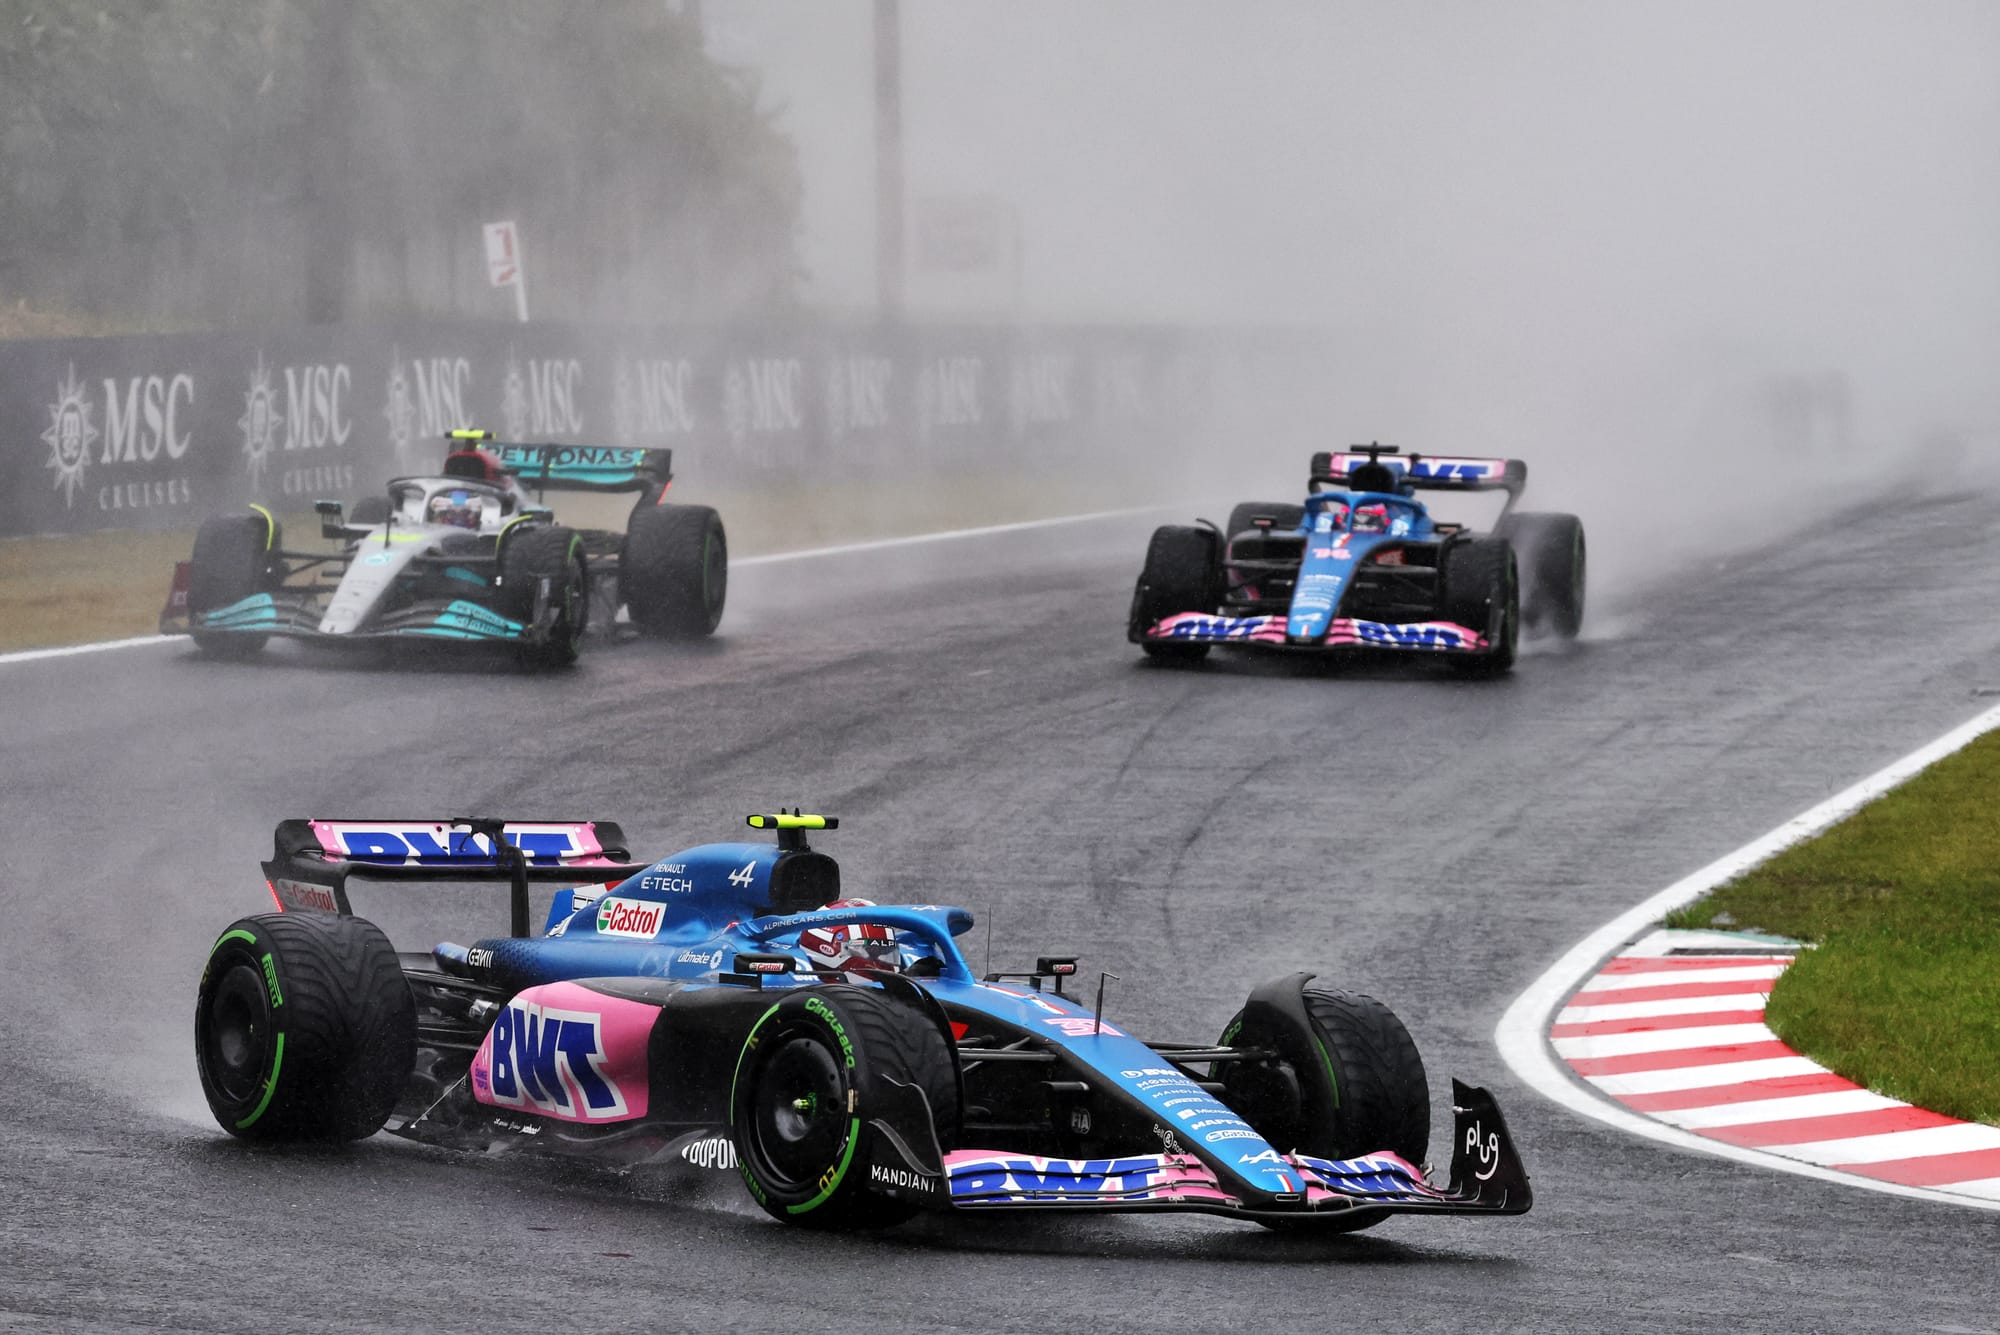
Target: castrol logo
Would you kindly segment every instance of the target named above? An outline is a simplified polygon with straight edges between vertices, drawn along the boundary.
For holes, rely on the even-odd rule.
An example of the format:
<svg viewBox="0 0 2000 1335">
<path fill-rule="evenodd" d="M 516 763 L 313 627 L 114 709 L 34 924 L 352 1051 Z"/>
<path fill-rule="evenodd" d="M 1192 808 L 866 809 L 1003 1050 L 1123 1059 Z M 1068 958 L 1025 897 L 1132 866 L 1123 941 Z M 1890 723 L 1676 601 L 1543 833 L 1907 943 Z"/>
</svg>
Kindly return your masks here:
<svg viewBox="0 0 2000 1335">
<path fill-rule="evenodd" d="M 607 897 L 599 902 L 595 929 L 599 935 L 650 939 L 656 936 L 662 922 L 663 906 L 659 903 L 614 897 Z"/>
</svg>

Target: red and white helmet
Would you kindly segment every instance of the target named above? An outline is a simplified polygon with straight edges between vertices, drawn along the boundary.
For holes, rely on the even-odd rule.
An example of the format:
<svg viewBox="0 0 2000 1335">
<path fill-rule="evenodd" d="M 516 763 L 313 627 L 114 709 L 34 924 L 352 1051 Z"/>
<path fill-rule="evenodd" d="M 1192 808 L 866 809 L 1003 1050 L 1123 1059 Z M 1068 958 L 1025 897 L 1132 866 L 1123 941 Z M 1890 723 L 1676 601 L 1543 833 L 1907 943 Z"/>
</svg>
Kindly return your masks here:
<svg viewBox="0 0 2000 1335">
<path fill-rule="evenodd" d="M 893 929 L 875 924 L 862 923 L 807 929 L 799 934 L 799 947 L 816 956 L 821 967 L 895 970 L 900 967 L 901 958 L 897 935 Z M 830 909 L 875 907 L 874 901 L 860 898 L 835 900 L 823 907 Z"/>
</svg>

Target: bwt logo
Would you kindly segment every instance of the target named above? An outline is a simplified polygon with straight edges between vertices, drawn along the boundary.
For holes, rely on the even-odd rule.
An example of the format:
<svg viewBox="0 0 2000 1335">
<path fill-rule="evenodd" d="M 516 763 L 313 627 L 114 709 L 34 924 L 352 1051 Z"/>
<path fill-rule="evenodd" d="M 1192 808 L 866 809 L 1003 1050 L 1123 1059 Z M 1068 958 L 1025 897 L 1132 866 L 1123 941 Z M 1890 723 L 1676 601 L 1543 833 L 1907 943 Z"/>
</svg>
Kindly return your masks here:
<svg viewBox="0 0 2000 1335">
<path fill-rule="evenodd" d="M 413 860 L 421 864 L 464 862 L 493 863 L 494 851 L 484 836 L 454 830 L 441 840 L 433 828 L 415 827 L 399 829 L 337 831 L 337 842 L 352 860 L 397 863 Z M 526 832 L 506 831 L 505 841 L 526 853 L 531 864 L 559 864 L 566 855 L 578 850 L 571 835 L 558 831 Z"/>
<path fill-rule="evenodd" d="M 1435 625 L 1405 626 L 1364 621 L 1356 621 L 1355 626 L 1356 635 L 1366 643 L 1395 647 L 1438 649 L 1458 648 L 1464 644 L 1464 637 L 1456 631 Z"/>
<path fill-rule="evenodd" d="M 612 1120 L 628 1114 L 628 1104 L 617 1083 L 605 1073 L 599 1014 L 564 1010 L 515 1001 L 502 1010 L 488 1037 L 491 1096 L 495 1104 L 533 1109 L 574 1120 Z"/>
<path fill-rule="evenodd" d="M 1102 1195 L 1143 1190 L 1153 1185 L 1164 1164 L 1156 1157 L 1068 1160 L 1007 1156 L 953 1165 L 952 1195 L 956 1196 L 995 1193 L 1020 1196 L 1048 1193 L 1053 1194 Z"/>
<path fill-rule="evenodd" d="M 1410 475 L 1415 478 L 1437 480 L 1475 480 L 1489 476 L 1492 471 L 1492 464 L 1477 462 L 1436 462 L 1418 459 L 1410 463 Z"/>
<path fill-rule="evenodd" d="M 1236 639 L 1250 639 L 1262 624 L 1261 620 L 1193 616 L 1179 621 L 1167 630 L 1166 635 L 1172 638 Z"/>
</svg>

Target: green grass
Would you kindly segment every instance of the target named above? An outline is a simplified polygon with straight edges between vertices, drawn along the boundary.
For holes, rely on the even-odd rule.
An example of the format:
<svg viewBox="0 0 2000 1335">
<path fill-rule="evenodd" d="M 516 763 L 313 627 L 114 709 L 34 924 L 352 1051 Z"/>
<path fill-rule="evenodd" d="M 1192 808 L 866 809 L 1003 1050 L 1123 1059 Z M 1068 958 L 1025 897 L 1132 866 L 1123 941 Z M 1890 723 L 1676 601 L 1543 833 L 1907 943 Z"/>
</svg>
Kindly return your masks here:
<svg viewBox="0 0 2000 1335">
<path fill-rule="evenodd" d="M 889 484 L 815 480 L 756 490 L 727 490 L 676 481 L 670 498 L 677 502 L 714 505 L 724 518 L 732 554 L 742 556 L 1137 505 L 1130 481 L 1066 479 L 1058 483 L 1015 475 L 947 479 L 915 478 Z M 84 643 L 155 633 L 175 562 L 189 556 L 194 529 L 147 533 L 107 532 L 86 536 L 0 539 L 0 652 Z M 306 513 L 281 516 L 288 547 L 310 550 L 318 545 L 316 516 Z M 622 528 L 630 497 L 611 497 L 593 513 L 572 516 L 559 504 L 558 513 L 577 522 Z"/>
<path fill-rule="evenodd" d="M 1792 1047 L 1855 1082 L 1933 1111 L 2000 1124 L 2000 800 L 2000 731 L 1987 734 L 1820 836 L 1791 850 L 1666 919 L 1669 927 L 1761 930 L 1817 943 L 1777 981 L 1766 1015 L 1773 1030 Z"/>
</svg>

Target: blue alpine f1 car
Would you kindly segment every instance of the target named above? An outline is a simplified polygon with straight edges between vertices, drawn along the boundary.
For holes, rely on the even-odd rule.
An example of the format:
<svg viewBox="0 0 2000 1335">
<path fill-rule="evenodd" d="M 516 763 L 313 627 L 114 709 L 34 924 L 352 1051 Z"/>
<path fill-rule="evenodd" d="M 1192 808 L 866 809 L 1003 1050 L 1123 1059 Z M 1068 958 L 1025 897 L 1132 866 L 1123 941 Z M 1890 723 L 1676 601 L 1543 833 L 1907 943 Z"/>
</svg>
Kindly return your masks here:
<svg viewBox="0 0 2000 1335">
<path fill-rule="evenodd" d="M 452 431 L 441 474 L 391 479 L 384 494 L 361 499 L 348 514 L 337 500 L 317 501 L 322 537 L 336 544 L 330 553 L 286 550 L 280 521 L 264 506 L 203 522 L 190 560 L 178 563 L 160 625 L 162 634 L 186 633 L 210 656 L 243 657 L 256 653 L 271 635 L 324 642 L 399 640 L 406 643 L 514 646 L 524 666 L 551 667 L 572 663 L 591 620 L 609 627 L 622 605 L 637 629 L 664 635 L 705 635 L 716 629 L 726 596 L 727 552 L 722 522 L 712 508 L 665 502 L 672 479 L 670 450 L 495 442 L 485 430 Z M 567 527 L 546 507 L 549 492 L 637 493 L 623 532 Z"/>
<path fill-rule="evenodd" d="M 201 1083 L 215 1117 L 231 1134 L 253 1140 L 345 1140 L 388 1130 L 422 1142 L 482 1151 L 513 1150 L 738 1173 L 753 1200 L 780 1221 L 832 1228 L 890 1225 L 920 1210 L 1204 1211 L 1279 1226 L 1363 1229 L 1392 1214 L 1519 1214 L 1531 1206 L 1530 1185 L 1495 1103 L 1484 1091 L 1454 1082 L 1448 1178 L 1427 1176 L 1431 1102 L 1423 1064 L 1405 1027 L 1381 1002 L 1291 974 L 1255 988 L 1212 1043 L 1144 1042 L 1075 984 L 1075 958 L 1045 955 L 1018 972 L 975 973 L 956 942 L 973 921 L 966 909 L 842 898 L 838 864 L 806 841 L 835 820 L 793 812 L 747 818 L 776 841 L 699 845 L 648 864 L 629 863 L 618 826 L 603 822 L 285 820 L 264 871 L 278 911 L 236 921 L 216 939 L 199 986 L 195 1039 Z M 379 928 L 351 913 L 350 890 L 365 882 L 482 881 L 509 887 L 513 932 L 400 956 Z M 539 932 L 530 931 L 530 890 L 538 882 L 557 886 Z"/>
<path fill-rule="evenodd" d="M 1300 504 L 1248 502 L 1235 507 L 1225 530 L 1206 524 L 1161 527 L 1153 534 L 1128 617 L 1128 638 L 1151 658 L 1171 662 L 1198 661 L 1214 646 L 1327 654 L 1378 651 L 1437 656 L 1470 675 L 1495 675 L 1511 669 L 1522 630 L 1574 637 L 1580 629 L 1584 596 L 1584 537 L 1575 515 L 1520 513 L 1514 508 L 1527 481 L 1521 460 L 1403 456 L 1395 446 L 1373 444 L 1345 453 L 1322 452 L 1313 458 L 1308 494 Z M 1437 519 L 1414 495 L 1418 490 L 1506 492 L 1506 501 L 1490 535 Z"/>
</svg>

